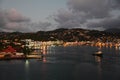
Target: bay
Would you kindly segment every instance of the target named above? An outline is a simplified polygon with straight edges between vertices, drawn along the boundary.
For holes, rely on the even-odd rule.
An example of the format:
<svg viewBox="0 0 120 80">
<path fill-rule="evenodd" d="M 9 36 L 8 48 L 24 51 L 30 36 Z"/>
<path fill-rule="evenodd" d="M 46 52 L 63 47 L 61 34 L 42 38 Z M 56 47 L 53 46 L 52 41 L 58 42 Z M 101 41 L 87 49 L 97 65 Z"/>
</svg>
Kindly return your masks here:
<svg viewBox="0 0 120 80">
<path fill-rule="evenodd" d="M 22 60 L 14 60 L 4 61 L 0 61 L 0 80 L 90 80 L 120 80 L 120 50 L 115 48 L 116 47 L 109 48 L 111 47 L 105 48 L 107 47 L 98 48 L 100 47 L 82 46 L 65 46 L 67 47 L 61 46 L 50 46 L 42 50 L 43 55 L 43 60 L 34 59 Z M 97 52 L 98 51 L 102 51 L 104 57 L 94 56 L 92 54 Z"/>
</svg>

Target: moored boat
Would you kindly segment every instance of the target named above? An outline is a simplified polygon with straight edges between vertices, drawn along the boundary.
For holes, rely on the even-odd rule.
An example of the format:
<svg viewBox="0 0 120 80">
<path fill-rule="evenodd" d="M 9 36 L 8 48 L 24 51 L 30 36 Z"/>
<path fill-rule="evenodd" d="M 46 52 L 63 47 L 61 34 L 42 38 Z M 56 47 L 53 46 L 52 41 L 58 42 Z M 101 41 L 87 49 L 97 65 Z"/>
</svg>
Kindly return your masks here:
<svg viewBox="0 0 120 80">
<path fill-rule="evenodd" d="M 96 53 L 92 54 L 94 56 L 98 56 L 102 57 L 103 55 L 102 51 L 97 51 L 99 52 L 94 52 Z"/>
</svg>

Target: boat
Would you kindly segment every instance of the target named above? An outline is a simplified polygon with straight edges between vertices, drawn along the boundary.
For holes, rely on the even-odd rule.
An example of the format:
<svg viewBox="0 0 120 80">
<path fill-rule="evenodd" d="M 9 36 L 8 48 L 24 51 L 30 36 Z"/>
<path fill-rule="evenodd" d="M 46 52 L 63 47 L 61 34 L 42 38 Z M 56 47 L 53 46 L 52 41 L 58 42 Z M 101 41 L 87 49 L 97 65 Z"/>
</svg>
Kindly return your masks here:
<svg viewBox="0 0 120 80">
<path fill-rule="evenodd" d="M 97 51 L 99 52 L 95 52 L 94 54 L 91 55 L 96 56 L 103 57 L 103 55 L 102 51 Z"/>
</svg>

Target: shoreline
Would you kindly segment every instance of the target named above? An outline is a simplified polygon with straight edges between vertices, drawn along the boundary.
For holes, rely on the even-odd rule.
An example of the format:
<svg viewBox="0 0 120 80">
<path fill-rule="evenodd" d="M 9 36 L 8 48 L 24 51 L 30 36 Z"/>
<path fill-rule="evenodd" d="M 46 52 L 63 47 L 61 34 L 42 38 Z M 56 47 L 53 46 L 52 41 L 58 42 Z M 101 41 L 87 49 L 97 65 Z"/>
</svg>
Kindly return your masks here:
<svg viewBox="0 0 120 80">
<path fill-rule="evenodd" d="M 43 56 L 41 55 L 28 55 L 26 56 L 20 56 L 8 57 L 3 57 L 5 56 L 1 57 L 0 56 L 0 60 L 18 60 L 31 59 L 42 59 Z"/>
</svg>

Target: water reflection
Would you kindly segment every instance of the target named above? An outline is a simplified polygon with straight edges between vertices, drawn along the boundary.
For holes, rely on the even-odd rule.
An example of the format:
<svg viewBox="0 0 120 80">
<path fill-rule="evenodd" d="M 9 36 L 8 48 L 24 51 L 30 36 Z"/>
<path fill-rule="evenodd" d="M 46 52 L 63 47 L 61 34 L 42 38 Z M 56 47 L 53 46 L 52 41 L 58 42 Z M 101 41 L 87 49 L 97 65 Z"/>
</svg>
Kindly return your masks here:
<svg viewBox="0 0 120 80">
<path fill-rule="evenodd" d="M 49 48 L 45 45 L 46 46 L 41 46 L 41 50 L 43 55 L 46 55 L 47 53 L 47 48 Z"/>
<path fill-rule="evenodd" d="M 25 63 L 25 76 L 26 80 L 30 80 L 29 77 L 29 73 L 30 75 L 29 70 L 29 60 L 26 60 Z"/>
<path fill-rule="evenodd" d="M 109 48 L 103 47 L 99 47 L 81 46 L 61 47 L 45 46 L 44 46 L 42 49 L 43 56 L 43 60 L 42 61 L 34 60 L 28 60 L 20 62 L 18 60 L 16 61 L 11 61 L 14 63 L 10 64 L 11 63 L 7 61 L 8 62 L 2 61 L 0 63 L 0 68 L 1 72 L 0 75 L 4 76 L 3 79 L 0 79 L 1 80 L 90 80 L 88 79 L 97 80 L 120 80 L 119 75 L 120 73 L 120 51 L 119 49 L 115 49 L 115 47 Z M 103 57 L 97 56 L 92 56 L 93 52 L 95 53 L 99 51 L 100 51 L 103 53 Z M 8 78 L 6 79 L 6 76 L 11 77 L 13 78 L 8 79 Z M 16 72 L 18 72 L 21 74 L 16 74 Z M 10 73 L 15 73 L 13 74 Z M 119 79 L 117 79 L 118 77 Z M 14 78 L 15 77 L 17 78 Z M 23 78 L 20 78 L 21 77 Z"/>
<path fill-rule="evenodd" d="M 99 57 L 97 61 L 98 61 L 98 65 L 97 66 L 98 70 L 99 80 L 102 80 L 102 67 L 101 58 Z"/>
<path fill-rule="evenodd" d="M 103 57 L 97 56 L 95 56 L 95 61 L 99 63 L 101 62 L 102 58 Z"/>
<path fill-rule="evenodd" d="M 46 63 L 47 61 L 46 57 L 44 55 L 43 60 L 43 62 Z"/>
<path fill-rule="evenodd" d="M 28 69 L 29 67 L 29 61 L 27 59 L 25 62 L 25 68 Z"/>
<path fill-rule="evenodd" d="M 42 60 L 44 63 L 51 62 L 51 59 L 53 59 L 54 53 L 55 55 L 55 46 L 50 45 L 52 46 L 49 45 L 49 46 L 44 45 L 46 46 L 41 46 L 41 53 L 43 56 Z M 52 56 L 52 57 L 51 57 L 51 56 Z"/>
<path fill-rule="evenodd" d="M 98 47 L 98 51 L 94 53 L 95 59 L 96 62 L 100 63 L 102 59 L 103 56 L 102 47 Z"/>
<path fill-rule="evenodd" d="M 96 55 L 94 56 L 95 58 L 95 62 L 97 62 L 98 73 L 99 77 L 98 75 L 98 80 L 102 80 L 102 60 L 103 56 Z M 99 54 L 103 55 L 102 48 L 103 47 L 99 47 L 97 53 L 95 54 Z"/>
<path fill-rule="evenodd" d="M 105 76 L 106 78 L 106 80 L 107 80 L 107 78 L 111 80 L 113 80 L 113 77 L 111 76 L 115 76 L 117 75 L 111 73 L 115 71 L 113 70 L 115 70 L 117 65 L 120 65 L 120 57 L 119 59 L 120 55 L 119 52 L 120 54 L 120 50 L 118 46 L 111 46 L 113 47 L 110 46 L 108 47 L 99 47 L 98 49 L 98 53 L 99 51 L 102 52 L 103 56 L 104 57 L 98 56 L 94 56 L 95 59 L 94 59 L 97 64 L 98 72 L 99 76 L 99 80 L 105 80 Z M 119 70 L 118 73 L 120 73 Z M 109 74 L 109 78 L 108 76 Z"/>
</svg>

